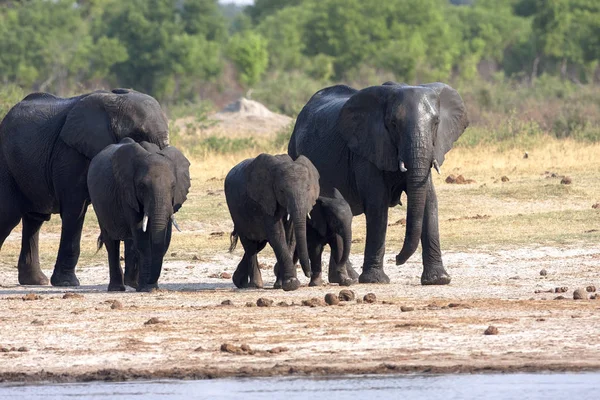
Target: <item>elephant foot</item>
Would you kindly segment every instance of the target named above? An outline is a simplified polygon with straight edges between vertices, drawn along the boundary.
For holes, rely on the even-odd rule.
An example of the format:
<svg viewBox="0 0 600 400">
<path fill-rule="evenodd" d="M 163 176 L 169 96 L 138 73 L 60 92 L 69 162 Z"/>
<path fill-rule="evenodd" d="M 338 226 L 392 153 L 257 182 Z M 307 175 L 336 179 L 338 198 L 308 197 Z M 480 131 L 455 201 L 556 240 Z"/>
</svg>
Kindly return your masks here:
<svg viewBox="0 0 600 400">
<path fill-rule="evenodd" d="M 18 280 L 21 285 L 49 285 L 49 280 L 45 274 L 40 270 L 38 269 L 34 271 L 28 270 L 30 271 L 19 271 Z"/>
<path fill-rule="evenodd" d="M 138 286 L 138 281 L 137 276 L 133 277 L 125 275 L 124 280 L 125 285 L 130 286 L 128 287 L 137 288 Z"/>
<path fill-rule="evenodd" d="M 390 279 L 385 273 L 382 268 L 376 268 L 364 269 L 363 267 L 363 273 L 359 277 L 359 283 L 369 283 L 388 284 L 390 283 Z"/>
<path fill-rule="evenodd" d="M 279 279 L 277 279 L 274 284 L 273 287 L 275 289 L 281 289 L 282 287 L 282 281 Z"/>
<path fill-rule="evenodd" d="M 120 284 L 114 284 L 110 283 L 108 287 L 108 292 L 124 291 L 126 290 L 125 285 L 118 283 Z"/>
<path fill-rule="evenodd" d="M 79 286 L 80 282 L 76 276 L 74 271 L 58 271 L 55 269 L 51 277 L 50 283 L 54 286 L 59 286 L 66 287 L 75 286 Z"/>
<path fill-rule="evenodd" d="M 322 274 L 321 273 L 317 273 L 319 274 L 312 275 L 310 281 L 308 285 L 310 287 L 314 287 L 323 286 Z"/>
<path fill-rule="evenodd" d="M 442 266 L 437 268 L 434 268 L 423 271 L 421 278 L 421 285 L 446 285 L 451 282 L 451 278 Z"/>
<path fill-rule="evenodd" d="M 291 278 L 284 280 L 282 284 L 282 289 L 285 291 L 290 291 L 297 290 L 300 286 L 300 281 L 296 278 Z"/>
<path fill-rule="evenodd" d="M 233 275 L 232 280 L 234 284 L 237 288 L 248 288 L 249 283 L 248 280 L 248 276 L 244 274 L 240 273 L 236 270 Z"/>
<path fill-rule="evenodd" d="M 252 281 L 246 286 L 251 288 L 262 289 L 264 286 L 262 280 L 258 281 Z"/>
<path fill-rule="evenodd" d="M 148 284 L 140 286 L 139 285 L 137 289 L 136 288 L 137 292 L 151 292 L 157 289 L 158 289 L 158 284 L 156 283 L 152 284 Z"/>
<path fill-rule="evenodd" d="M 342 286 L 349 286 L 353 284 L 358 282 L 358 274 L 353 270 L 352 270 L 356 276 L 355 278 L 350 277 L 346 271 L 346 267 L 340 271 L 331 271 L 329 275 L 329 283 L 336 283 Z"/>
<path fill-rule="evenodd" d="M 359 274 L 358 273 L 352 266 L 349 260 L 346 264 L 346 269 L 348 276 L 354 283 L 358 282 L 359 278 Z"/>
</svg>

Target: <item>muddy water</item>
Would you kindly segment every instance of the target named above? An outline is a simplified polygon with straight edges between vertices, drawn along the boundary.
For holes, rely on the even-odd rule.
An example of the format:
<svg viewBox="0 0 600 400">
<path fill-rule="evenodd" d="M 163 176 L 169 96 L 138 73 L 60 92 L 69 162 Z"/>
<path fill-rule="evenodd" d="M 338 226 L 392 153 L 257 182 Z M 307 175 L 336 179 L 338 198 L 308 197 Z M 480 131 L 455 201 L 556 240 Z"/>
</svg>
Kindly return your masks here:
<svg viewBox="0 0 600 400">
<path fill-rule="evenodd" d="M 564 397 L 575 398 L 594 398 L 600 388 L 600 373 L 563 373 L 559 374 L 496 374 L 474 375 L 419 375 L 348 377 L 332 378 L 302 378 L 222 379 L 195 381 L 160 381 L 19 386 L 21 385 L 0 386 L 0 399 L 18 398 L 35 400 L 74 399 L 129 399 L 134 398 L 159 399 L 282 399 L 289 400 L 317 398 L 338 399 L 389 399 L 393 398 L 414 399 L 442 398 L 446 400 L 470 398 L 536 400 Z"/>
</svg>

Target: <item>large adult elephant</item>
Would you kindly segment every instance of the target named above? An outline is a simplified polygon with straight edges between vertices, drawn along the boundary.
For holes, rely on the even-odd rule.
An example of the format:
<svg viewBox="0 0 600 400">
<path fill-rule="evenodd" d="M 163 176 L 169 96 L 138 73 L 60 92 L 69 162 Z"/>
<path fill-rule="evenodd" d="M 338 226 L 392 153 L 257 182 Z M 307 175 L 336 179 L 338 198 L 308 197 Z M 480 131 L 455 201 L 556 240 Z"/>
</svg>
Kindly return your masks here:
<svg viewBox="0 0 600 400">
<path fill-rule="evenodd" d="M 60 247 L 50 282 L 55 286 L 78 286 L 79 282 L 75 274 L 75 267 L 79 259 L 82 227 L 89 200 L 86 178 L 90 160 L 108 145 L 119 142 L 122 137 L 130 137 L 136 141 L 146 140 L 163 148 L 168 145 L 168 125 L 166 117 L 157 101 L 148 95 L 131 90 L 116 89 L 112 91 L 99 91 L 70 98 L 61 98 L 45 93 L 34 93 L 29 95 L 11 109 L 0 124 L 0 247 L 15 226 L 22 220 L 22 243 L 18 265 L 19 283 L 25 285 L 48 285 L 48 279 L 40 269 L 38 249 L 39 231 L 44 221 L 49 221 L 51 214 L 59 213 L 62 221 Z"/>
<path fill-rule="evenodd" d="M 312 96 L 299 115 L 287 149 L 292 159 L 302 155 L 310 159 L 320 173 L 321 195 L 331 196 L 334 188 L 338 189 L 349 204 L 354 215 L 365 213 L 367 224 L 367 233 L 363 269 L 358 282 L 367 283 L 390 283 L 383 269 L 388 212 L 388 208 L 400 204 L 401 193 L 406 191 L 408 200 L 406 231 L 403 247 L 396 257 L 396 264 L 401 265 L 416 251 L 420 238 L 423 250 L 423 270 L 421 281 L 422 285 L 449 284 L 450 277 L 444 268 L 440 250 L 437 200 L 431 177 L 431 167 L 439 170 L 445 155 L 468 125 L 467 113 L 460 95 L 451 87 L 441 82 L 414 86 L 388 82 L 381 85 L 358 90 L 341 84 L 323 89 Z"/>
</svg>

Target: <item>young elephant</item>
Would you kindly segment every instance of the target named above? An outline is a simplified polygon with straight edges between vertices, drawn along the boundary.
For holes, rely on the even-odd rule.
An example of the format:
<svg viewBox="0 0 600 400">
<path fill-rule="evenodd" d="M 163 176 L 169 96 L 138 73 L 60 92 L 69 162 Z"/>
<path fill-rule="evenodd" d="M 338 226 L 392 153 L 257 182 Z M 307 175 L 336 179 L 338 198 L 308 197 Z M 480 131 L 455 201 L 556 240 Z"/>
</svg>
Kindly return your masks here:
<svg viewBox="0 0 600 400">
<path fill-rule="evenodd" d="M 139 281 L 137 285 L 137 291 L 149 291 L 157 286 L 157 282 L 161 272 L 163 258 L 170 244 L 172 223 L 176 226 L 173 214 L 178 211 L 185 201 L 190 187 L 189 162 L 181 152 L 170 145 L 161 150 L 155 145 L 145 142 L 137 143 L 127 138 L 116 144 L 108 146 L 93 159 L 90 165 L 87 178 L 90 197 L 101 229 L 99 248 L 104 241 L 108 253 L 110 274 L 109 291 L 121 291 L 125 289 L 119 258 L 121 240 L 132 239 L 134 250 L 139 258 Z"/>
<path fill-rule="evenodd" d="M 225 180 L 225 195 L 234 226 L 230 251 L 234 249 L 239 236 L 245 251 L 244 255 L 233 276 L 233 282 L 239 288 L 251 286 L 261 288 L 263 284 L 259 269 L 256 254 L 264 248 L 267 242 L 272 246 L 280 266 L 278 278 L 282 283 L 282 288 L 287 291 L 296 289 L 300 286 L 290 250 L 287 246 L 284 222 L 289 219 L 293 222 L 296 240 L 296 250 L 305 275 L 310 277 L 310 264 L 306 239 L 306 217 L 315 203 L 319 192 L 319 174 L 307 158 L 299 157 L 295 162 L 287 155 L 274 156 L 266 154 L 262 154 L 255 158 L 242 161 L 229 172 Z"/>
<path fill-rule="evenodd" d="M 358 275 L 350 264 L 349 259 L 352 237 L 352 220 L 353 216 L 349 205 L 338 191 L 334 188 L 333 197 L 319 196 L 306 221 L 307 233 L 307 243 L 311 267 L 311 278 L 309 286 L 319 286 L 323 285 L 322 276 L 322 255 L 325 245 L 329 245 L 331 249 L 328 277 L 330 283 L 337 283 L 341 286 L 348 286 L 358 281 Z M 289 248 L 295 254 L 293 259 L 294 265 L 298 260 L 297 252 L 294 251 L 294 232 L 290 229 L 292 224 L 286 224 L 286 232 Z M 275 288 L 281 287 L 281 281 L 276 281 Z M 277 263 L 274 269 L 277 277 L 279 267 Z"/>
<path fill-rule="evenodd" d="M 324 246 L 328 244 L 331 250 L 328 277 L 330 283 L 337 283 L 341 286 L 347 286 L 357 282 L 358 275 L 349 264 L 349 260 L 352 238 L 352 221 L 353 215 L 349 205 L 338 191 L 334 188 L 334 197 L 320 196 L 310 214 L 310 218 L 307 222 L 307 240 L 312 272 L 310 286 L 322 286 L 322 275 L 321 259 Z"/>
</svg>

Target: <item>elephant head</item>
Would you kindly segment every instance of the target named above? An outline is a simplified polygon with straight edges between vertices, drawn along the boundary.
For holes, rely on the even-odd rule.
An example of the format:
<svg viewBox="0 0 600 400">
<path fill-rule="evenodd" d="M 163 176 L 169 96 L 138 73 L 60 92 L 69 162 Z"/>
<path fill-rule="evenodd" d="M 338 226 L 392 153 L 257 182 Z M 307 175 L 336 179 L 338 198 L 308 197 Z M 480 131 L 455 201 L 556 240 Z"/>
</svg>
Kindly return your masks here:
<svg viewBox="0 0 600 400">
<path fill-rule="evenodd" d="M 456 90 L 443 83 L 434 83 L 415 86 L 387 82 L 382 85 L 366 88 L 351 96 L 342 109 L 338 126 L 340 134 L 346 141 L 351 151 L 367 159 L 382 171 L 403 174 L 406 181 L 407 203 L 407 219 L 405 240 L 401 250 L 397 257 L 397 264 L 402 264 L 416 251 L 421 235 L 428 183 L 432 167 L 438 170 L 443 163 L 445 155 L 468 125 L 467 112 L 462 99 Z"/>
<path fill-rule="evenodd" d="M 60 133 L 60 138 L 68 145 L 74 148 L 90 160 L 108 145 L 120 142 L 124 137 L 131 137 L 135 142 L 145 141 L 157 144 L 161 149 L 169 145 L 168 121 L 158 102 L 151 96 L 128 89 L 115 89 L 111 92 L 99 91 L 81 97 L 68 113 Z"/>
<path fill-rule="evenodd" d="M 253 160 L 249 172 L 248 196 L 259 204 L 265 214 L 272 216 L 280 216 L 284 218 L 291 218 L 294 226 L 294 232 L 296 240 L 296 248 L 301 265 L 306 276 L 310 276 L 310 265 L 306 237 L 306 218 L 314 205 L 319 194 L 319 173 L 311 162 L 305 156 L 300 156 L 294 161 L 287 155 L 272 156 L 267 154 L 262 154 Z"/>
<path fill-rule="evenodd" d="M 112 161 L 112 170 L 118 186 L 118 194 L 121 198 L 121 204 L 130 211 L 130 222 L 136 226 L 136 231 L 142 231 L 142 235 L 146 235 L 150 244 L 151 254 L 147 255 L 151 257 L 151 270 L 139 269 L 139 285 L 156 283 L 160 275 L 163 257 L 167 250 L 170 239 L 170 224 L 172 223 L 177 227 L 173 216 L 185 201 L 190 188 L 189 161 L 181 152 L 172 146 L 168 146 L 161 150 L 158 146 L 144 142 L 138 144 L 127 138 L 120 142 L 125 145 L 120 147 L 114 154 Z"/>
</svg>

